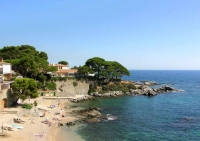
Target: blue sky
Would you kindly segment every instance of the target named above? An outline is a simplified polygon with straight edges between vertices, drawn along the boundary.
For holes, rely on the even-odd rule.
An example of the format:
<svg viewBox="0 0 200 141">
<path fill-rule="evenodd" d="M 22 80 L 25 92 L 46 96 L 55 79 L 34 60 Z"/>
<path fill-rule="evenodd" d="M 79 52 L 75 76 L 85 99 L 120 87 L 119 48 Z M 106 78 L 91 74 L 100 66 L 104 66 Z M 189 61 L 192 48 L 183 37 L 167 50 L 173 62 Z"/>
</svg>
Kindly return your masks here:
<svg viewBox="0 0 200 141">
<path fill-rule="evenodd" d="M 56 63 L 59 61 L 64 60 L 68 62 L 70 67 L 84 65 L 87 59 L 94 57 L 100 57 L 110 61 L 116 61 L 120 63 L 128 69 L 143 70 L 200 70 L 200 0 L 58 0 L 36 0 L 32 1 L 24 0 L 0 0 L 0 47 L 9 46 L 14 45 L 14 46 L 27 44 L 35 47 L 39 51 L 47 52 L 49 59 L 47 60 L 51 63 Z"/>
</svg>

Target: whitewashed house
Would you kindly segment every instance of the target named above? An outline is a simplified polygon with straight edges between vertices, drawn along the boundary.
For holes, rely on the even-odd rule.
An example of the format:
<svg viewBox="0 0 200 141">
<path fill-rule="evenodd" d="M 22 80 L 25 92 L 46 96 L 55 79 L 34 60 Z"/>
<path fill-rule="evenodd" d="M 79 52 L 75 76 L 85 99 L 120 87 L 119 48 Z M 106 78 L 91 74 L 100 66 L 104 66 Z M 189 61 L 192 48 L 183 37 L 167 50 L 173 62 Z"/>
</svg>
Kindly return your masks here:
<svg viewBox="0 0 200 141">
<path fill-rule="evenodd" d="M 11 89 L 10 84 L 14 82 L 12 81 L 11 80 L 12 76 L 12 72 L 11 65 L 10 63 L 3 62 L 3 60 L 4 59 L 0 58 L 0 103 L 1 101 L 0 106 L 0 111 L 2 111 L 5 107 L 9 107 L 15 100 L 15 98 L 11 96 Z"/>
</svg>

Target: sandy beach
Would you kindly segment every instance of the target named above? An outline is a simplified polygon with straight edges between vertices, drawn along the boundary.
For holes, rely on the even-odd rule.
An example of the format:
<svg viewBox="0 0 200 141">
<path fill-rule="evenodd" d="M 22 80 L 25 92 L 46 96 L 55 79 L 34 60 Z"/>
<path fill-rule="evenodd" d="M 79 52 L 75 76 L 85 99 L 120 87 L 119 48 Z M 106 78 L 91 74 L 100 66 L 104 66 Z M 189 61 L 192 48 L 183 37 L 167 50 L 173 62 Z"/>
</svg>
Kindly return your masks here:
<svg viewBox="0 0 200 141">
<path fill-rule="evenodd" d="M 27 110 L 20 107 L 14 108 L 7 108 L 3 110 L 4 111 L 0 113 L 1 119 L 0 117 L 0 122 L 1 126 L 8 127 L 12 127 L 10 128 L 14 131 L 3 130 L 0 131 L 2 135 L 2 131 L 5 136 L 0 135 L 0 140 L 3 141 L 55 141 L 64 141 L 66 137 L 71 140 L 83 140 L 79 137 L 75 135 L 71 129 L 66 129 L 70 132 L 66 132 L 62 130 L 61 131 L 62 126 L 59 126 L 59 122 L 63 123 L 64 127 L 66 122 L 70 122 L 76 120 L 76 118 L 69 114 L 70 110 L 70 109 L 66 108 L 72 104 L 72 103 L 67 100 L 63 100 L 58 98 L 56 99 L 44 99 L 40 97 L 36 99 L 26 100 L 25 102 L 29 103 L 28 102 L 32 103 L 36 100 L 38 103 L 38 105 L 35 109 L 34 105 L 31 110 Z M 21 120 L 25 122 L 23 123 L 16 123 L 14 122 L 14 118 L 22 119 Z M 23 127 L 22 129 L 18 129 L 16 128 L 20 128 Z M 44 116 L 42 117 L 38 116 L 40 115 Z M 45 116 L 42 115 L 45 114 Z M 47 123 L 42 123 L 45 122 Z"/>
</svg>

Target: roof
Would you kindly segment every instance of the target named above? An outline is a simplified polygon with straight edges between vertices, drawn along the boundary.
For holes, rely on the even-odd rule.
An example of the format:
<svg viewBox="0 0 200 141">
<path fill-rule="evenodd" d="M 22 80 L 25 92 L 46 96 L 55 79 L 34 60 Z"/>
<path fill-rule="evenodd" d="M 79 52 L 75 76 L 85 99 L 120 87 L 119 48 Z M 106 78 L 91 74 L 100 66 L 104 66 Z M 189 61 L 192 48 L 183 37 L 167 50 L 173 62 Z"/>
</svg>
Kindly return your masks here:
<svg viewBox="0 0 200 141">
<path fill-rule="evenodd" d="M 58 70 L 57 73 L 75 73 L 79 71 L 76 69 L 70 69 L 68 70 Z"/>
<path fill-rule="evenodd" d="M 60 66 L 65 67 L 69 67 L 69 65 L 59 64 L 49 64 L 49 66 L 58 66 L 56 67 Z"/>
<path fill-rule="evenodd" d="M 11 63 L 4 62 L 0 62 L 0 65 L 7 64 L 11 65 Z"/>
</svg>

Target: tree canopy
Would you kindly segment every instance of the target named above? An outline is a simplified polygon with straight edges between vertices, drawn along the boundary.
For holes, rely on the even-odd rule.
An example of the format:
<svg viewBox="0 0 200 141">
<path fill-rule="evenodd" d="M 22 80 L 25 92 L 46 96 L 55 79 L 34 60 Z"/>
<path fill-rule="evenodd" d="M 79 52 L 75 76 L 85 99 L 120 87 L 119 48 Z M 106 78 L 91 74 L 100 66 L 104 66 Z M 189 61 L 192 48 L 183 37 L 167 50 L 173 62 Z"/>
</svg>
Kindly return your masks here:
<svg viewBox="0 0 200 141">
<path fill-rule="evenodd" d="M 78 71 L 79 74 L 85 77 L 87 75 L 85 74 L 92 73 L 93 73 L 93 70 L 90 68 L 86 66 L 79 66 Z"/>
<path fill-rule="evenodd" d="M 58 64 L 67 65 L 68 65 L 68 62 L 64 61 L 59 61 Z"/>
<path fill-rule="evenodd" d="M 21 99 L 23 100 L 30 97 L 30 98 L 34 98 L 38 96 L 37 88 L 37 84 L 35 80 L 30 78 L 17 78 L 11 86 L 13 93 L 16 97 Z"/>
<path fill-rule="evenodd" d="M 57 68 L 53 66 L 49 66 L 48 59 L 48 55 L 44 52 L 42 51 L 40 52 L 35 49 L 35 47 L 28 45 L 22 45 L 20 46 L 7 46 L 0 49 L 0 56 L 7 62 L 12 63 L 12 68 L 14 71 L 19 73 L 24 77 L 37 78 L 35 77 L 39 74 L 37 73 L 45 73 L 49 71 L 56 71 L 57 69 Z"/>
<path fill-rule="evenodd" d="M 97 79 L 104 78 L 106 78 L 111 79 L 109 78 L 116 79 L 122 79 L 120 78 L 124 75 L 128 75 L 129 77 L 130 73 L 124 66 L 123 66 L 119 63 L 115 61 L 107 61 L 103 59 L 98 57 L 93 57 L 95 58 L 88 59 L 85 64 L 85 66 L 86 66 L 92 70 L 96 73 Z"/>
</svg>

